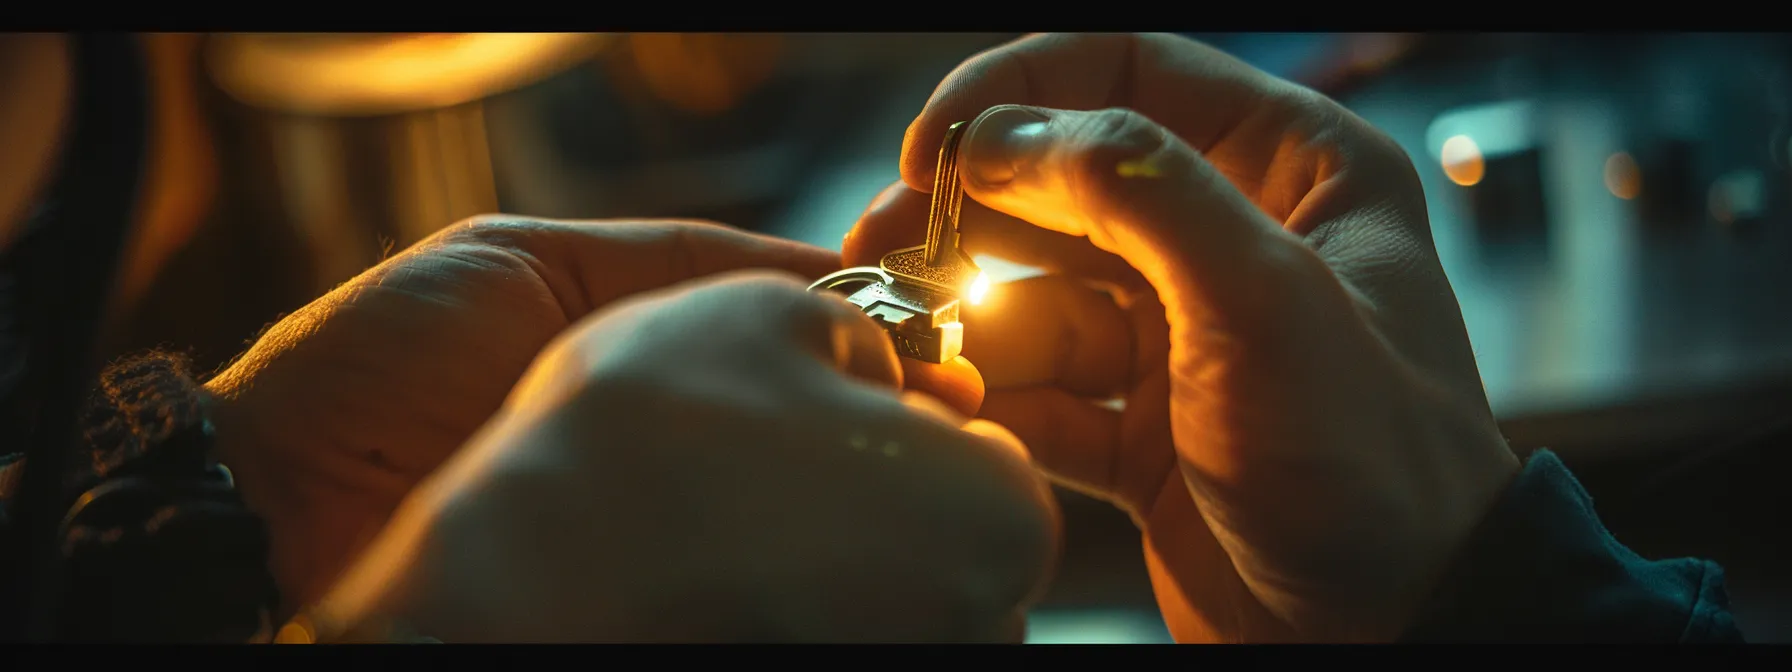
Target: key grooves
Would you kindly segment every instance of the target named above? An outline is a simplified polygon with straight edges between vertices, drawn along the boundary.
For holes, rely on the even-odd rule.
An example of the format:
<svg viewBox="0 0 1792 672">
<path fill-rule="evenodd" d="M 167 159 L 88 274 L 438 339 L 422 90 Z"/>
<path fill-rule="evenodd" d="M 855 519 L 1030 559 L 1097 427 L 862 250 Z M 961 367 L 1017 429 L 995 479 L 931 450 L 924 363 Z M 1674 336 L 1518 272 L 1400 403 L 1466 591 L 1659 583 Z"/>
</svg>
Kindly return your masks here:
<svg viewBox="0 0 1792 672">
<path fill-rule="evenodd" d="M 958 157 L 958 145 L 967 122 L 959 122 L 950 126 L 940 149 L 933 188 L 925 246 L 925 261 L 930 266 L 939 266 L 945 263 L 949 252 L 957 249 L 959 236 L 958 225 L 962 207 L 963 191 L 959 176 Z"/>
</svg>

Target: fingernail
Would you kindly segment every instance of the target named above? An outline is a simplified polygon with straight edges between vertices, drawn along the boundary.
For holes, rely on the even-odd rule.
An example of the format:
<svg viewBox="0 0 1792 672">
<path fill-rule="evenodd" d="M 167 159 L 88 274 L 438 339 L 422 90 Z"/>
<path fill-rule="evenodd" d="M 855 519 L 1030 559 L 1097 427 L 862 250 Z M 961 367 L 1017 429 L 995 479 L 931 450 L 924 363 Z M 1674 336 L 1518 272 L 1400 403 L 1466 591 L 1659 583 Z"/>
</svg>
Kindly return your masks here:
<svg viewBox="0 0 1792 672">
<path fill-rule="evenodd" d="M 995 187 L 1007 184 L 1016 178 L 1018 164 L 1039 146 L 1046 133 L 1049 117 L 1029 108 L 1014 106 L 1000 106 L 985 112 L 972 126 L 961 150 L 960 159 L 964 165 L 961 172 L 980 187 Z"/>
</svg>

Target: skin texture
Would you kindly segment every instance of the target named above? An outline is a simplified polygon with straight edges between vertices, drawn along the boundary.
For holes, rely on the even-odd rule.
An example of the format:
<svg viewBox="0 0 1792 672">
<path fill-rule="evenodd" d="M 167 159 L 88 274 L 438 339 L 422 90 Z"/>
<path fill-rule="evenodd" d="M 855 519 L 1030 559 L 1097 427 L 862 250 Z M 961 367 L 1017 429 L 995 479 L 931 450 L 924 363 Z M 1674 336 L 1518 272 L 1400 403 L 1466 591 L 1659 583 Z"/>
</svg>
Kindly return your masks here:
<svg viewBox="0 0 1792 672">
<path fill-rule="evenodd" d="M 271 522 L 274 570 L 291 609 L 318 599 L 382 528 L 404 497 L 474 435 L 498 409 L 539 352 L 567 327 L 625 297 L 691 279 L 742 268 L 779 269 L 812 278 L 840 267 L 832 252 L 706 223 L 674 221 L 568 222 L 494 216 L 458 224 L 382 263 L 275 324 L 242 357 L 206 385 L 220 400 L 214 414 L 223 460 L 235 471 L 248 503 Z M 981 399 L 981 380 L 962 359 L 943 366 L 910 365 L 896 380 L 912 389 L 926 390 L 962 414 L 974 413 Z"/>
<path fill-rule="evenodd" d="M 869 210 L 845 243 L 846 261 L 857 265 L 921 240 L 937 148 L 949 124 L 973 118 L 959 157 L 968 198 L 961 226 L 968 250 L 1042 268 L 1051 274 L 998 287 L 986 305 L 966 309 L 966 357 L 977 363 L 989 389 L 980 415 L 1011 428 L 1056 478 L 1112 501 L 1132 514 L 1143 533 L 1145 556 L 1161 608 L 1178 641 L 1389 641 L 1401 635 L 1453 554 L 1519 469 L 1488 408 L 1457 304 L 1432 246 L 1422 193 L 1411 163 L 1395 143 L 1329 99 L 1258 71 L 1200 43 L 1168 35 L 1037 35 L 973 57 L 946 78 L 908 131 L 902 178 Z M 1122 411 L 1090 403 L 1116 396 L 1126 401 Z"/>
<path fill-rule="evenodd" d="M 838 297 L 806 293 L 799 278 L 753 271 L 638 294 L 579 322 L 546 349 L 494 420 L 411 499 L 363 564 L 322 607 L 335 620 L 368 613 L 396 615 L 447 641 L 529 642 L 804 641 L 1019 641 L 1024 608 L 1045 585 L 1057 547 L 1058 524 L 1051 492 L 1013 436 L 988 422 L 970 421 L 930 396 L 897 393 L 898 364 L 886 334 Z M 485 579 L 505 577 L 500 591 Z"/>
</svg>

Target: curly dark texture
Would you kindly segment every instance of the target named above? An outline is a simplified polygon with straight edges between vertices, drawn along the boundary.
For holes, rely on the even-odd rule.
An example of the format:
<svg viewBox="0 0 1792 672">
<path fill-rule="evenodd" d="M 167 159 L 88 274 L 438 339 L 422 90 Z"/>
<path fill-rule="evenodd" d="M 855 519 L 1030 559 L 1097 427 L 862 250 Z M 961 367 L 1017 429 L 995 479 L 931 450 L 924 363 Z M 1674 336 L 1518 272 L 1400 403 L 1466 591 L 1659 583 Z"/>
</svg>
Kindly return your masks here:
<svg viewBox="0 0 1792 672">
<path fill-rule="evenodd" d="M 186 453 L 193 449 L 169 440 L 183 433 L 190 432 L 205 422 L 205 391 L 192 375 L 188 360 L 180 354 L 156 351 L 118 360 L 105 370 L 84 411 L 82 422 L 88 459 L 71 465 L 77 472 L 70 475 L 72 485 L 114 477 L 139 465 L 149 450 L 170 450 Z M 169 456 L 184 462 L 201 456 L 182 454 Z"/>
<path fill-rule="evenodd" d="M 65 641 L 166 643 L 247 642 L 266 629 L 277 607 L 278 594 L 268 569 L 268 537 L 264 522 L 246 507 L 211 462 L 205 391 L 190 373 L 185 357 L 165 352 L 154 352 L 119 361 L 105 371 L 83 417 L 88 460 L 75 460 L 79 468 L 69 475 L 71 505 L 86 492 L 103 493 L 89 501 L 62 540 L 67 569 L 59 636 Z"/>
</svg>

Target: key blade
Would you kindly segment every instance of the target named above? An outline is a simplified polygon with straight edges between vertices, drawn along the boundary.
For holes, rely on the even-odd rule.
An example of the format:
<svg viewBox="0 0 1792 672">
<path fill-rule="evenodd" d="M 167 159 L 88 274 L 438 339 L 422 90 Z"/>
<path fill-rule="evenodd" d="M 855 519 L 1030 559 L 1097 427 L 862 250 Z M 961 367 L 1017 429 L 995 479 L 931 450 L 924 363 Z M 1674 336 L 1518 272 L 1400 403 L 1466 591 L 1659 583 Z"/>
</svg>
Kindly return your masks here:
<svg viewBox="0 0 1792 672">
<path fill-rule="evenodd" d="M 930 266 L 952 265 L 957 261 L 953 258 L 959 246 L 959 220 L 962 209 L 963 192 L 958 165 L 958 147 L 968 122 L 958 122 L 948 128 L 938 156 L 925 244 L 925 263 Z"/>
</svg>

